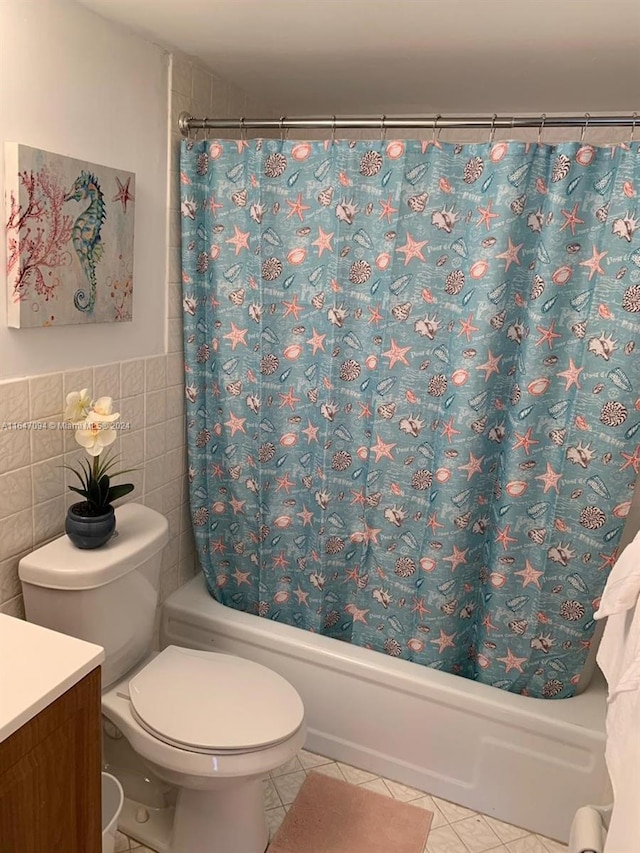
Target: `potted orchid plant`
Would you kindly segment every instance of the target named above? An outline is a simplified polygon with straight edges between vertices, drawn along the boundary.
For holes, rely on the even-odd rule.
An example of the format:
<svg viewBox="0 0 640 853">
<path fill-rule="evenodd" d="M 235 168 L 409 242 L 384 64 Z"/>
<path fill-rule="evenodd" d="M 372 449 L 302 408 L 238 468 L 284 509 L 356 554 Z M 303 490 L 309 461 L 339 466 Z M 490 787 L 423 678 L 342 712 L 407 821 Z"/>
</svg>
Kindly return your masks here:
<svg viewBox="0 0 640 853">
<path fill-rule="evenodd" d="M 92 401 L 87 388 L 67 394 L 64 418 L 66 422 L 73 425 L 75 438 L 88 454 L 89 459 L 81 461 L 79 469 L 69 466 L 64 466 L 76 475 L 80 486 L 68 486 L 71 490 L 85 499 L 74 504 L 68 509 L 65 527 L 66 532 L 73 544 L 80 548 L 87 549 L 103 546 L 111 537 L 115 529 L 115 515 L 112 502 L 132 491 L 135 487 L 131 483 L 112 485 L 112 479 L 135 469 L 112 471 L 118 463 L 118 457 L 110 455 L 108 449 L 117 437 L 116 424 L 120 417 L 119 413 L 113 411 L 113 399 L 105 396 Z"/>
</svg>

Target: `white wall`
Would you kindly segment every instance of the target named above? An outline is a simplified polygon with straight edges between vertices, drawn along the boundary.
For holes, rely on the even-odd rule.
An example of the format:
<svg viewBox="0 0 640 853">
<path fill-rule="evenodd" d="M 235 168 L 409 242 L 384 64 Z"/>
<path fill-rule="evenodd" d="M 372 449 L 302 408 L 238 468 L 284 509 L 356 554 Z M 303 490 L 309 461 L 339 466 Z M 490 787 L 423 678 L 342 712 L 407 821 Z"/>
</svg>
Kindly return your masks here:
<svg viewBox="0 0 640 853">
<path fill-rule="evenodd" d="M 0 241 L 0 378 L 17 377 L 162 353 L 165 349 L 166 304 L 167 166 L 168 57 L 162 49 L 118 27 L 69 0 L 0 0 L 0 188 L 4 197 L 4 141 L 13 141 L 136 173 L 135 257 L 133 322 L 18 330 L 6 328 L 6 247 L 4 235 Z"/>
</svg>

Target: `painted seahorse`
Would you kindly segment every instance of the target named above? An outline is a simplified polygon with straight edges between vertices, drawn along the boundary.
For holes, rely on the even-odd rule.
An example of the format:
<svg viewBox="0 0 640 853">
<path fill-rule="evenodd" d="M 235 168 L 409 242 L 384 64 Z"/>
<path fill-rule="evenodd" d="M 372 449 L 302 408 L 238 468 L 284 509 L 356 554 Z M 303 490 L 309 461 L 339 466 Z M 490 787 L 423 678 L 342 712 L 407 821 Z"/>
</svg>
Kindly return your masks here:
<svg viewBox="0 0 640 853">
<path fill-rule="evenodd" d="M 70 191 L 65 197 L 65 201 L 82 201 L 90 198 L 89 206 L 75 219 L 72 234 L 72 242 L 84 273 L 90 285 L 89 295 L 83 288 L 77 290 L 74 295 L 74 304 L 77 309 L 84 312 L 93 312 L 96 296 L 96 267 L 103 254 L 103 247 L 100 234 L 106 215 L 104 197 L 96 177 L 91 173 L 82 171 Z"/>
</svg>

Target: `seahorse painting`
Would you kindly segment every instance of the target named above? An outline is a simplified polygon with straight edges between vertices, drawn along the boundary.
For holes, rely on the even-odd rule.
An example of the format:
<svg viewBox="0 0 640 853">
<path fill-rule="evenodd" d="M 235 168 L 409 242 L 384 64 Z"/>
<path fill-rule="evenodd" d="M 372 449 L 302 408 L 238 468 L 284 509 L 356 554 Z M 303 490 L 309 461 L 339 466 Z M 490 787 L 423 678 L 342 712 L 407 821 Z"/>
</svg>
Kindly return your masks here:
<svg viewBox="0 0 640 853">
<path fill-rule="evenodd" d="M 109 167 L 14 143 L 5 143 L 6 190 L 7 300 L 7 322 L 12 328 L 45 327 L 61 325 L 131 322 L 133 309 L 134 229 L 136 197 L 134 173 L 117 168 Z"/>
<path fill-rule="evenodd" d="M 79 311 L 92 312 L 95 304 L 97 287 L 96 268 L 103 256 L 104 249 L 101 238 L 101 230 L 107 215 L 102 191 L 96 176 L 84 170 L 76 180 L 64 201 L 82 201 L 89 199 L 90 203 L 76 219 L 72 230 L 72 242 L 83 271 L 89 283 L 89 295 L 81 288 L 76 291 L 73 298 L 74 305 Z"/>
</svg>

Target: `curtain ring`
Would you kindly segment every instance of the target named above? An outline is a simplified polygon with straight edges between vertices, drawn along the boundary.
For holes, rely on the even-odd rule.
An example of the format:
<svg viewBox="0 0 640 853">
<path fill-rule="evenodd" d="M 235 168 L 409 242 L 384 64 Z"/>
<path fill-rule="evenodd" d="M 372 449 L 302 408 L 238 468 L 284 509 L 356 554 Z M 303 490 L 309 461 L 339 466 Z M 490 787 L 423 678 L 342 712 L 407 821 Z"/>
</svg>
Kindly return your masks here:
<svg viewBox="0 0 640 853">
<path fill-rule="evenodd" d="M 246 139 L 246 133 L 245 120 L 244 116 L 240 118 L 240 137 L 241 141 L 247 140 Z"/>
<path fill-rule="evenodd" d="M 432 138 L 431 142 L 434 146 L 439 141 L 440 131 L 442 129 L 438 129 L 438 123 L 441 117 L 441 114 L 437 114 L 434 119 Z M 436 135 L 437 132 L 437 137 Z"/>
<path fill-rule="evenodd" d="M 336 141 L 335 137 L 336 133 L 336 116 L 334 115 L 332 117 L 331 134 L 331 138 L 332 146 Z"/>
<path fill-rule="evenodd" d="M 386 115 L 383 114 L 381 117 L 380 126 L 380 141 L 383 142 L 385 141 L 386 133 L 386 124 L 385 126 Z"/>
<path fill-rule="evenodd" d="M 539 146 L 543 144 L 542 141 L 542 135 L 546 119 L 546 113 L 541 114 L 541 121 L 539 127 L 537 139 L 537 143 Z"/>
<path fill-rule="evenodd" d="M 633 145 L 634 141 L 635 131 L 638 115 L 637 111 L 632 114 L 632 128 L 631 132 L 630 145 Z"/>
<path fill-rule="evenodd" d="M 589 122 L 590 116 L 590 115 L 587 111 L 585 114 L 585 121 L 581 132 L 580 141 L 581 145 L 584 141 Z"/>
<path fill-rule="evenodd" d="M 279 121 L 280 137 L 281 141 L 285 141 L 288 136 L 288 128 L 286 129 L 283 127 L 285 119 L 286 121 L 286 116 L 282 115 Z"/>
<path fill-rule="evenodd" d="M 491 123 L 491 127 L 489 137 L 489 144 L 493 144 L 494 139 L 495 135 L 495 124 L 498 117 L 496 113 L 494 113 L 492 119 Z"/>
<path fill-rule="evenodd" d="M 199 129 L 201 130 L 203 135 L 202 138 L 203 140 L 206 139 L 206 125 L 207 119 L 206 115 L 203 119 L 202 123 L 202 127 Z"/>
</svg>

